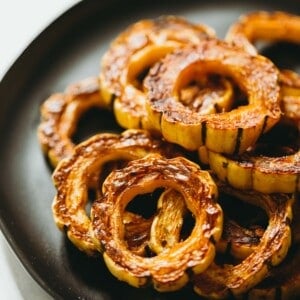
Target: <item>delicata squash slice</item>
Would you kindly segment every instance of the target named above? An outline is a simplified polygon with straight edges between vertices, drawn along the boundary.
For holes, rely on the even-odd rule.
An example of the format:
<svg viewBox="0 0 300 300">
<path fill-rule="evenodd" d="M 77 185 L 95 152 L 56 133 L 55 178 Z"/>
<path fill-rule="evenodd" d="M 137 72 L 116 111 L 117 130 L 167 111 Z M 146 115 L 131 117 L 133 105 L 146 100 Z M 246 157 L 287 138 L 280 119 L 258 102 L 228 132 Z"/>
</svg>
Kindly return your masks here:
<svg viewBox="0 0 300 300">
<path fill-rule="evenodd" d="M 300 192 L 300 139 L 299 130 L 295 123 L 291 119 L 288 123 L 285 118 L 273 127 L 269 132 L 262 136 L 256 144 L 240 155 L 226 155 L 208 150 L 206 152 L 207 161 L 210 167 L 220 180 L 227 182 L 235 188 L 247 190 L 253 189 L 260 192 L 269 193 L 279 192 L 286 193 Z M 199 152 L 200 160 L 203 155 Z"/>
<path fill-rule="evenodd" d="M 253 288 L 248 292 L 247 299 L 252 300 L 258 299 L 277 300 L 275 299 L 285 300 L 298 299 L 300 295 L 300 271 L 298 267 L 300 264 L 300 201 L 295 201 L 293 205 L 293 219 L 291 224 L 292 236 L 292 245 L 283 263 L 271 269 L 267 277 L 263 281 Z"/>
<path fill-rule="evenodd" d="M 282 145 L 282 150 L 276 154 L 274 153 L 274 146 L 278 149 L 278 145 L 274 145 L 273 141 L 262 146 L 261 142 L 254 146 L 240 156 L 228 156 L 208 150 L 204 148 L 199 148 L 199 154 L 200 160 L 209 165 L 214 171 L 220 179 L 225 180 L 233 186 L 242 189 L 254 189 L 258 191 L 267 193 L 280 192 L 291 193 L 300 189 L 299 179 L 300 175 L 300 154 L 299 149 L 300 143 L 299 139 L 300 123 L 300 75 L 290 70 L 281 70 L 279 76 L 280 94 L 280 104 L 282 112 L 281 122 L 287 122 L 295 125 L 295 129 L 287 125 L 288 130 L 273 135 L 273 140 L 276 141 L 290 135 L 295 132 L 292 138 L 294 143 L 293 147 L 286 145 Z M 272 41 L 287 41 L 300 43 L 300 17 L 280 12 L 271 13 L 263 12 L 256 12 L 244 16 L 236 23 L 231 27 L 227 35 L 226 39 L 244 49 L 254 55 L 258 54 L 254 44 L 257 40 Z M 274 125 L 277 127 L 271 130 L 277 130 L 278 125 Z"/>
<path fill-rule="evenodd" d="M 278 122 L 281 114 L 279 103 L 280 97 L 278 81 L 279 75 L 278 70 L 271 61 L 261 55 L 252 56 L 240 49 L 220 40 L 211 39 L 203 41 L 197 45 L 192 45 L 181 48 L 168 55 L 152 68 L 145 79 L 144 84 L 147 94 L 147 108 L 149 121 L 154 128 L 159 131 L 166 140 L 176 143 L 190 150 L 196 150 L 203 145 L 213 151 L 224 153 L 242 153 L 250 146 L 254 144 L 260 135 L 268 130 Z M 178 96 L 181 89 L 197 78 L 201 78 L 202 74 L 216 74 L 230 78 L 244 91 L 248 98 L 248 104 L 237 107 L 229 111 L 204 115 L 194 112 L 180 102 Z"/>
<path fill-rule="evenodd" d="M 99 79 L 96 77 L 91 77 L 70 85 L 66 89 L 64 93 L 57 93 L 50 96 L 41 106 L 41 122 L 38 128 L 38 138 L 43 151 L 48 157 L 54 168 L 60 160 L 72 154 L 75 146 L 72 140 L 72 135 L 73 135 L 80 117 L 84 112 L 94 107 L 107 108 L 105 103 L 100 96 L 99 83 Z"/>
<path fill-rule="evenodd" d="M 187 44 L 196 44 L 209 37 L 213 37 L 215 34 L 213 30 L 207 26 L 199 24 L 193 24 L 182 18 L 173 16 L 163 16 L 156 19 L 150 19 L 142 20 L 130 26 L 123 32 L 111 43 L 110 47 L 101 59 L 101 66 L 100 79 L 102 96 L 107 103 L 113 105 L 114 112 L 117 121 L 122 127 L 129 128 L 148 128 L 147 115 L 145 107 L 145 100 L 146 96 L 143 90 L 143 78 L 151 66 L 167 54 L 177 48 Z M 210 89 L 202 90 L 202 95 L 198 95 L 197 109 L 208 110 L 215 109 L 214 103 L 221 109 L 227 109 L 232 98 L 232 87 L 228 81 L 221 79 L 218 84 L 211 84 Z M 195 92 L 195 88 L 185 93 L 190 95 Z M 191 102 L 191 97 L 188 97 L 188 101 Z"/>
<path fill-rule="evenodd" d="M 211 263 L 215 254 L 214 244 L 221 237 L 223 218 L 221 208 L 216 202 L 218 190 L 209 173 L 200 169 L 198 165 L 182 157 L 167 159 L 159 155 L 151 154 L 146 157 L 129 162 L 127 166 L 119 170 L 112 171 L 103 184 L 103 197 L 97 199 L 94 203 L 91 211 L 94 233 L 94 237 L 102 244 L 104 260 L 110 272 L 120 280 L 124 281 L 135 287 L 141 287 L 152 281 L 155 288 L 160 291 L 169 291 L 176 290 L 184 286 L 189 280 L 188 269 L 193 273 L 203 272 Z M 159 188 L 171 188 L 182 194 L 187 208 L 193 215 L 195 219 L 195 224 L 190 234 L 186 239 L 170 245 L 154 256 L 144 257 L 135 254 L 130 251 L 124 238 L 124 227 L 121 221 L 126 207 L 137 195 L 151 192 Z"/>
<path fill-rule="evenodd" d="M 95 188 L 94 178 L 100 178 L 105 165 L 106 164 L 113 161 L 127 161 L 140 158 L 151 153 L 158 153 L 171 157 L 176 156 L 178 152 L 174 146 L 154 138 L 147 131 L 131 129 L 126 131 L 119 135 L 115 134 L 103 133 L 95 135 L 76 146 L 72 155 L 62 160 L 58 165 L 53 174 L 53 181 L 56 188 L 57 192 L 52 204 L 53 217 L 57 226 L 61 229 L 66 230 L 67 235 L 74 245 L 83 251 L 90 255 L 94 254 L 97 250 L 101 251 L 101 247 L 93 243 L 90 218 L 85 210 L 89 200 L 88 196 L 90 188 Z M 130 225 L 134 223 L 145 226 L 144 220 L 136 216 L 127 215 L 123 222 Z M 147 229 L 140 231 L 141 236 L 147 234 Z M 128 236 L 132 236 L 129 231 Z"/>
<path fill-rule="evenodd" d="M 254 55 L 257 55 L 257 50 L 254 44 L 258 41 L 266 41 L 271 42 L 284 41 L 294 43 L 300 43 L 300 17 L 289 13 L 277 11 L 274 12 L 259 11 L 246 14 L 241 16 L 237 22 L 230 27 L 226 35 L 225 39 L 244 49 L 246 51 Z"/>
<path fill-rule="evenodd" d="M 282 41 L 300 44 L 300 16 L 290 14 L 283 12 L 275 12 L 257 11 L 241 16 L 237 22 L 232 25 L 229 29 L 225 39 L 230 42 L 240 47 L 252 55 L 256 55 L 259 51 L 256 47 L 256 42 L 260 41 L 269 42 L 275 42 Z M 281 70 L 280 78 L 281 96 L 281 105 L 284 112 L 284 116 L 295 119 L 300 129 L 300 76 L 295 72 L 283 69 L 285 70 Z"/>
<path fill-rule="evenodd" d="M 291 194 L 263 194 L 252 191 L 244 191 L 236 190 L 227 185 L 218 184 L 219 192 L 229 194 L 242 200 L 258 206 L 265 210 L 269 218 L 269 222 L 257 248 L 246 258 L 236 264 L 215 261 L 202 273 L 195 276 L 193 280 L 194 284 L 194 290 L 200 295 L 207 298 L 222 299 L 228 298 L 232 294 L 237 297 L 244 294 L 264 279 L 268 274 L 269 270 L 281 263 L 287 254 L 291 244 L 291 232 L 290 223 L 292 219 L 292 207 L 294 200 Z"/>
</svg>

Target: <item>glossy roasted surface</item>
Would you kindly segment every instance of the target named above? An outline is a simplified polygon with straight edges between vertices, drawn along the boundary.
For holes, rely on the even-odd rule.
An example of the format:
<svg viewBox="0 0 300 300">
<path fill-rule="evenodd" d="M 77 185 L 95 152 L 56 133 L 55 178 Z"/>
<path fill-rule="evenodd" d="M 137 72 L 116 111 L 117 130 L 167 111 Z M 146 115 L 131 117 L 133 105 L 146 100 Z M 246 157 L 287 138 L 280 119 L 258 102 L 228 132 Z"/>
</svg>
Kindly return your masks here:
<svg viewBox="0 0 300 300">
<path fill-rule="evenodd" d="M 99 58 L 107 49 L 110 41 L 129 24 L 139 19 L 170 13 L 185 16 L 193 21 L 201 20 L 215 28 L 219 36 L 223 37 L 227 29 L 238 17 L 241 13 L 262 8 L 269 10 L 282 9 L 299 14 L 299 7 L 295 1 L 252 1 L 240 2 L 227 0 L 221 3 L 213 0 L 208 3 L 187 0 L 181 3 L 174 1 L 144 1 L 142 7 L 140 1 L 130 0 L 125 2 L 117 0 L 87 1 L 81 3 L 50 26 L 31 44 L 14 65 L 0 84 L 0 93 L 2 101 L 0 116 L 1 139 L 5 146 L 0 149 L 2 171 L 0 192 L 1 196 L 1 228 L 15 252 L 31 275 L 56 299 L 75 299 L 79 294 L 82 298 L 93 299 L 101 297 L 109 299 L 129 299 L 200 299 L 189 289 L 184 289 L 174 293 L 158 293 L 149 288 L 141 289 L 134 289 L 113 279 L 102 262 L 87 256 L 75 248 L 55 226 L 50 208 L 54 190 L 51 180 L 52 167 L 45 161 L 36 138 L 36 131 L 39 121 L 39 105 L 53 92 L 62 91 L 66 85 L 79 79 L 97 74 L 99 67 Z M 116 125 L 111 114 L 107 112 L 100 115 L 100 131 L 119 132 L 120 128 Z M 290 66 L 292 60 L 295 70 L 299 70 L 295 48 L 282 48 L 275 48 L 283 55 L 278 56 L 282 63 L 288 61 Z"/>
<path fill-rule="evenodd" d="M 105 167 L 107 163 L 119 161 L 123 162 L 141 158 L 151 153 L 160 153 L 172 157 L 179 153 L 173 145 L 165 143 L 160 139 L 154 139 L 147 131 L 131 129 L 126 131 L 119 135 L 106 133 L 94 135 L 74 148 L 73 154 L 60 162 L 52 175 L 57 192 L 52 204 L 52 209 L 56 225 L 61 229 L 65 230 L 70 240 L 81 250 L 90 255 L 95 254 L 97 250 L 101 251 L 101 246 L 99 243 L 95 245 L 93 241 L 93 235 L 90 221 L 90 217 L 86 210 L 88 202 L 89 190 L 94 189 L 97 197 L 101 196 L 101 181 L 105 179 Z"/>
<path fill-rule="evenodd" d="M 214 241 L 218 241 L 222 232 L 223 214 L 221 209 L 215 200 L 217 196 L 217 188 L 207 171 L 202 171 L 199 166 L 183 157 L 176 157 L 172 159 L 166 159 L 158 155 L 150 155 L 138 160 L 131 161 L 125 168 L 114 171 L 109 175 L 103 185 L 103 196 L 93 204 L 92 211 L 93 227 L 96 239 L 100 241 L 103 246 L 105 263 L 114 276 L 136 287 L 142 287 L 150 281 L 158 291 L 172 291 L 180 289 L 187 284 L 189 277 L 187 269 L 192 269 L 192 273 L 201 273 L 211 262 L 214 256 Z M 136 195 L 151 192 L 161 187 L 175 189 L 182 195 L 187 207 L 195 217 L 195 224 L 189 236 L 185 239 L 176 243 L 153 256 L 147 257 L 141 257 L 129 251 L 124 241 L 124 229 L 121 222 L 125 207 Z"/>
<path fill-rule="evenodd" d="M 147 114 L 145 106 L 146 96 L 143 90 L 143 80 L 149 68 L 168 53 L 187 44 L 197 44 L 204 39 L 215 36 L 214 30 L 208 26 L 200 23 L 193 23 L 182 17 L 169 15 L 171 16 L 162 16 L 158 18 L 141 20 L 133 24 L 121 32 L 112 42 L 109 48 L 101 59 L 101 64 L 100 81 L 103 98 L 112 105 L 115 113 L 117 122 L 122 126 L 126 128 L 148 128 Z"/>
<path fill-rule="evenodd" d="M 38 129 L 38 139 L 44 152 L 48 157 L 52 165 L 55 167 L 60 160 L 72 154 L 75 146 L 73 140 L 73 136 L 77 128 L 81 116 L 87 111 L 97 107 L 99 108 L 108 110 L 110 107 L 106 107 L 100 95 L 99 77 L 91 77 L 70 85 L 66 89 L 64 93 L 57 93 L 53 94 L 42 103 L 41 108 L 41 122 Z"/>
<path fill-rule="evenodd" d="M 145 85 L 148 95 L 147 109 L 149 114 L 149 119 L 152 124 L 167 140 L 178 144 L 190 150 L 195 150 L 203 145 L 213 151 L 227 153 L 240 153 L 244 151 L 257 140 L 261 133 L 271 128 L 280 118 L 278 71 L 272 62 L 263 56 L 252 56 L 238 48 L 216 39 L 209 39 L 195 46 L 187 46 L 175 51 L 153 67 L 145 80 Z M 182 86 L 203 73 L 208 74 L 212 73 L 230 77 L 247 94 L 248 105 L 240 106 L 228 112 L 205 115 L 201 115 L 191 111 L 182 105 L 178 100 L 178 94 Z"/>
<path fill-rule="evenodd" d="M 291 242 L 291 231 L 290 224 L 292 217 L 292 206 L 294 199 L 287 194 L 261 194 L 253 191 L 245 192 L 233 189 L 227 185 L 220 183 L 218 186 L 221 191 L 242 200 L 258 206 L 265 210 L 269 218 L 268 226 L 263 234 L 257 247 L 244 259 L 234 264 L 226 262 L 226 257 L 224 263 L 218 263 L 217 261 L 213 264 L 202 274 L 195 276 L 195 289 L 197 293 L 206 297 L 228 298 L 232 294 L 237 296 L 248 291 L 266 277 L 270 269 L 274 266 L 280 264 L 288 252 Z"/>
</svg>

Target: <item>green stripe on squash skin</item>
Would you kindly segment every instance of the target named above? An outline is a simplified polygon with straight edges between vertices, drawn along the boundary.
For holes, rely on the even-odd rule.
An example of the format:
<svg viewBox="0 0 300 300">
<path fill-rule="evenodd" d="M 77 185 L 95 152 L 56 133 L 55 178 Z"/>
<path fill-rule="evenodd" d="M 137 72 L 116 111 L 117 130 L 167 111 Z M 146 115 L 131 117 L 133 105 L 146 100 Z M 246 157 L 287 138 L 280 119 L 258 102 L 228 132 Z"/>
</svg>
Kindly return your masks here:
<svg viewBox="0 0 300 300">
<path fill-rule="evenodd" d="M 115 94 L 111 94 L 109 102 L 109 104 L 111 111 L 113 111 L 114 103 L 117 97 Z"/>
<path fill-rule="evenodd" d="M 281 192 L 284 193 L 290 193 L 299 192 L 300 188 L 299 171 L 299 162 L 297 167 L 295 161 L 300 160 L 300 156 L 299 152 L 289 156 L 284 156 L 282 159 L 282 169 L 286 168 L 285 172 L 278 172 L 274 169 L 276 165 L 276 161 L 272 162 L 269 157 L 264 156 L 260 157 L 258 156 L 246 159 L 230 157 L 225 155 L 208 150 L 208 163 L 210 167 L 220 180 L 226 181 L 235 188 L 246 190 L 253 189 L 260 192 L 269 193 Z M 295 171 L 288 173 L 287 170 L 293 170 Z M 269 164 L 266 160 L 270 160 Z M 262 167 L 264 163 L 266 167 Z"/>
<path fill-rule="evenodd" d="M 241 142 L 243 134 L 243 128 L 238 128 L 237 136 L 236 141 L 235 149 L 234 150 L 234 154 L 238 154 L 240 149 Z"/>
<path fill-rule="evenodd" d="M 205 120 L 202 124 L 201 132 L 201 136 L 203 145 L 207 144 L 206 143 L 206 124 Z"/>
</svg>

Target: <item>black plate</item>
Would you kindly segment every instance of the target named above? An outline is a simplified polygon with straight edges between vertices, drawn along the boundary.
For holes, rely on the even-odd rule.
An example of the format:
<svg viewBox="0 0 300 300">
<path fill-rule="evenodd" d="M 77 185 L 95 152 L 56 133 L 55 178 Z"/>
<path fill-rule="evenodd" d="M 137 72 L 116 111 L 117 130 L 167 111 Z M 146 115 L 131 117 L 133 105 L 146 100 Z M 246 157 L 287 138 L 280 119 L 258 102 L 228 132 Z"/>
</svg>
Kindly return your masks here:
<svg viewBox="0 0 300 300">
<path fill-rule="evenodd" d="M 0 199 L 1 229 L 22 263 L 37 282 L 56 299 L 186 299 L 199 298 L 189 291 L 159 295 L 151 289 L 134 289 L 114 279 L 107 271 L 100 259 L 96 260 L 87 257 L 72 246 L 54 224 L 50 207 L 55 191 L 51 181 L 51 169 L 41 153 L 36 136 L 36 131 L 39 121 L 39 107 L 42 101 L 54 92 L 63 90 L 67 84 L 98 73 L 100 58 L 108 46 L 109 41 L 113 38 L 129 24 L 142 18 L 155 17 L 165 14 L 182 15 L 193 21 L 205 23 L 215 28 L 219 36 L 223 37 L 228 27 L 240 14 L 254 10 L 283 10 L 300 14 L 299 1 L 290 0 L 248 1 L 213 0 L 207 1 L 170 1 L 158 0 L 144 1 L 103 0 L 99 1 L 83 1 L 72 8 L 55 21 L 41 34 L 36 38 L 6 74 L 0 85 L 1 108 L 0 115 L 0 138 L 2 145 L 0 149 L 1 180 Z M 287 55 L 281 55 L 280 64 L 288 66 L 298 57 L 299 49 L 283 48 Z M 110 127 L 104 121 L 100 124 L 104 130 Z M 299 57 L 295 68 L 299 70 Z"/>
</svg>

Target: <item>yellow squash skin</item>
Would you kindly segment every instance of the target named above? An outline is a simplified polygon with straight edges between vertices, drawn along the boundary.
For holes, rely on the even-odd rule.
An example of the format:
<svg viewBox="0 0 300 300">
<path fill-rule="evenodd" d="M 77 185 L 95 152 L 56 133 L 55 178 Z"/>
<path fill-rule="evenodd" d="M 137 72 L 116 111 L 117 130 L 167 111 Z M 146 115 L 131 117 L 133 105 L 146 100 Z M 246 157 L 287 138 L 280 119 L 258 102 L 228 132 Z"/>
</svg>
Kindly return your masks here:
<svg viewBox="0 0 300 300">
<path fill-rule="evenodd" d="M 238 260 L 242 260 L 247 258 L 256 249 L 265 229 L 254 224 L 255 228 L 248 229 L 241 226 L 232 220 L 225 218 L 223 226 L 223 233 L 222 237 L 216 246 L 218 252 L 227 254 L 233 257 Z M 226 212 L 224 215 L 226 216 Z"/>
<path fill-rule="evenodd" d="M 267 193 L 281 192 L 284 193 L 292 193 L 299 190 L 300 162 L 300 155 L 298 151 L 295 155 L 286 156 L 276 159 L 264 156 L 255 157 L 255 156 L 250 157 L 246 160 L 240 159 L 232 159 L 216 152 L 209 151 L 209 164 L 213 170 L 221 180 L 226 181 L 235 188 L 246 190 L 253 189 L 260 192 Z M 278 169 L 276 166 L 277 162 Z"/>
<path fill-rule="evenodd" d="M 262 137 L 255 146 L 240 155 L 232 156 L 214 152 L 204 149 L 198 152 L 200 160 L 205 161 L 221 181 L 227 182 L 232 186 L 238 189 L 248 190 L 253 189 L 260 192 L 267 193 L 274 193 L 278 192 L 285 193 L 290 193 L 299 192 L 300 188 L 299 184 L 300 178 L 300 140 L 299 131 L 296 123 L 291 120 L 287 123 L 285 117 L 268 132 L 268 134 Z M 206 155 L 203 154 L 204 150 Z"/>
</svg>

